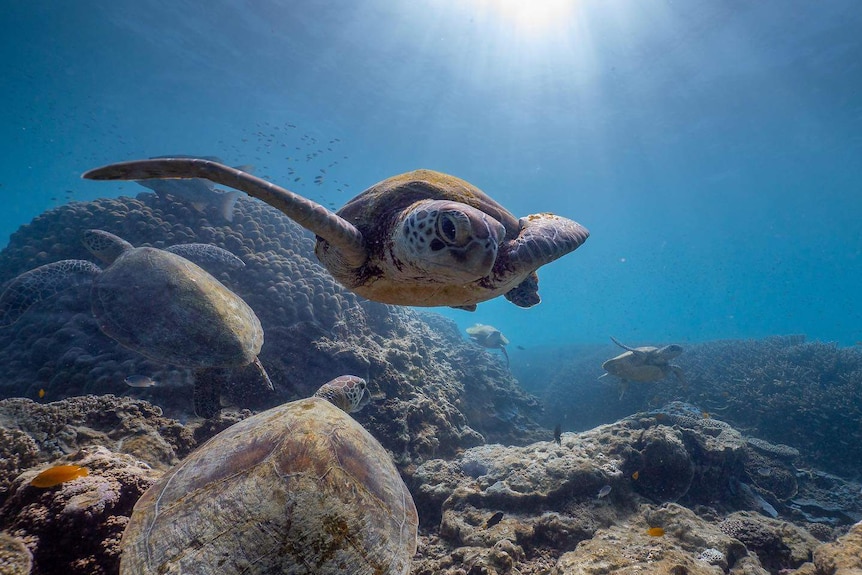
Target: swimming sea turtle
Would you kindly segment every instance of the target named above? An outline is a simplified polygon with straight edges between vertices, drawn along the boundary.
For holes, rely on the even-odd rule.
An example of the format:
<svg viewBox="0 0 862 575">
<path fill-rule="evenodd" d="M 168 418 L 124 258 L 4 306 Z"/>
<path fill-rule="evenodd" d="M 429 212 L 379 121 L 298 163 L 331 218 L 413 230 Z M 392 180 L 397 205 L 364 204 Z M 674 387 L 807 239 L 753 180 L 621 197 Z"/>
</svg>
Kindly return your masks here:
<svg viewBox="0 0 862 575">
<path fill-rule="evenodd" d="M 663 379 L 672 373 L 680 382 L 685 383 L 682 369 L 677 365 L 669 363 L 670 361 L 680 355 L 684 349 L 680 346 L 673 344 L 662 347 L 646 346 L 634 348 L 625 345 L 612 337 L 611 338 L 614 343 L 627 351 L 604 362 L 601 366 L 607 371 L 600 378 L 610 375 L 620 377 L 620 397 L 622 397 L 627 389 L 629 381 L 642 382 L 655 382 Z"/>
<path fill-rule="evenodd" d="M 509 344 L 509 340 L 495 327 L 488 325 L 478 323 L 466 329 L 467 333 L 474 342 L 483 347 L 491 349 L 500 349 L 506 359 L 507 367 L 509 364 L 509 358 L 505 346 Z"/>
<path fill-rule="evenodd" d="M 195 408 L 199 415 L 209 417 L 217 413 L 222 368 L 255 364 L 267 388 L 272 390 L 272 384 L 257 356 L 263 343 L 263 331 L 259 320 L 252 309 L 238 296 L 187 257 L 202 262 L 217 262 L 236 267 L 244 266 L 243 262 L 230 252 L 209 244 L 182 244 L 163 249 L 134 246 L 116 235 L 100 230 L 87 230 L 81 239 L 91 253 L 108 265 L 104 270 L 87 260 L 65 260 L 47 264 L 20 275 L 9 283 L 0 297 L 0 327 L 12 325 L 34 304 L 72 286 L 91 281 L 90 299 L 92 311 L 102 331 L 122 345 L 158 362 L 195 369 Z"/>
<path fill-rule="evenodd" d="M 356 196 L 335 214 L 312 201 L 242 171 L 205 159 L 170 158 L 122 162 L 87 171 L 82 177 L 97 180 L 142 180 L 156 178 L 202 178 L 243 191 L 272 205 L 318 236 L 314 253 L 340 284 L 366 298 L 389 304 L 421 306 L 451 306 L 474 311 L 477 303 L 502 295 L 521 308 L 539 304 L 537 268 L 578 248 L 590 234 L 581 224 L 549 213 L 534 214 L 518 219 L 476 187 L 456 177 L 429 170 L 417 170 L 386 179 Z"/>
<path fill-rule="evenodd" d="M 418 516 L 413 500 L 386 450 L 346 412 L 357 410 L 367 394 L 365 381 L 355 376 L 342 376 L 325 384 L 313 397 L 284 404 L 252 416 L 219 433 L 163 476 L 137 502 L 121 542 L 120 575 L 151 575 L 169 573 L 236 575 L 258 575 L 274 573 L 333 575 L 407 574 L 417 546 Z"/>
</svg>

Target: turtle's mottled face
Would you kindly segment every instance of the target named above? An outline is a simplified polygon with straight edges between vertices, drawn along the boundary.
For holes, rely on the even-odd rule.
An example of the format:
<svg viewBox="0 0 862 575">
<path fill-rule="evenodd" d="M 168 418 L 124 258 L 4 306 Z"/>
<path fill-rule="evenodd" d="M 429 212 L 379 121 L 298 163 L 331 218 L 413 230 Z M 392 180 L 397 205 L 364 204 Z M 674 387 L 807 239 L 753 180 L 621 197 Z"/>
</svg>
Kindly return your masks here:
<svg viewBox="0 0 862 575">
<path fill-rule="evenodd" d="M 412 269 L 417 274 L 446 281 L 473 281 L 488 275 L 496 260 L 498 248 L 505 235 L 505 228 L 500 222 L 477 209 L 462 203 L 445 200 L 424 200 L 413 205 L 402 218 L 393 236 L 393 254 L 397 262 Z"/>
<path fill-rule="evenodd" d="M 320 397 L 329 401 L 341 409 L 348 413 L 356 412 L 369 403 L 370 399 L 365 380 L 357 376 L 349 375 L 344 375 L 336 378 L 323 385 L 313 396 Z"/>
</svg>

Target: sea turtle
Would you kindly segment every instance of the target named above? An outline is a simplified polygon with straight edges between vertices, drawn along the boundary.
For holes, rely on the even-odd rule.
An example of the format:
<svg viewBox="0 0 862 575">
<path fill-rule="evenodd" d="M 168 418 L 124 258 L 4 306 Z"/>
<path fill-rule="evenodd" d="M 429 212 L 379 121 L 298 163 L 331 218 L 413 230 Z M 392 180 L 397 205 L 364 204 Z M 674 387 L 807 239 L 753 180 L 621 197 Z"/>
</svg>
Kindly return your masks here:
<svg viewBox="0 0 862 575">
<path fill-rule="evenodd" d="M 391 177 L 362 192 L 335 213 L 314 202 L 247 173 L 207 159 L 169 158 L 116 163 L 86 172 L 82 177 L 97 180 L 142 180 L 156 178 L 202 178 L 243 191 L 274 206 L 318 237 L 314 253 L 340 284 L 362 296 L 382 303 L 419 306 L 450 306 L 474 311 L 477 303 L 502 295 L 521 308 L 539 304 L 537 268 L 578 248 L 588 238 L 588 230 L 576 222 L 548 213 L 533 214 L 519 219 L 472 184 L 453 176 L 429 170 L 418 170 Z"/>
<path fill-rule="evenodd" d="M 677 365 L 669 363 L 670 361 L 680 355 L 684 349 L 680 346 L 673 344 L 662 347 L 646 346 L 633 348 L 623 344 L 611 336 L 614 343 L 627 351 L 604 362 L 601 367 L 607 371 L 599 379 L 611 374 L 620 378 L 620 398 L 624 395 L 630 381 L 639 382 L 655 382 L 665 378 L 672 373 L 680 382 L 685 383 L 682 369 Z"/>
<path fill-rule="evenodd" d="M 466 332 L 475 343 L 482 347 L 501 350 L 506 360 L 507 366 L 509 365 L 509 358 L 505 346 L 509 344 L 509 340 L 501 333 L 503 332 L 492 326 L 478 323 L 466 329 Z"/>
<path fill-rule="evenodd" d="M 121 543 L 120 575 L 152 575 L 166 573 L 249 575 L 277 573 L 332 575 L 407 574 L 417 546 L 418 515 L 412 498 L 386 450 L 362 426 L 346 413 L 358 409 L 367 393 L 365 381 L 355 376 L 342 376 L 325 384 L 313 397 L 287 403 L 249 417 L 213 437 L 155 483 L 136 504 Z"/>
<path fill-rule="evenodd" d="M 81 240 L 92 254 L 108 265 L 104 270 L 88 260 L 64 260 L 40 266 L 13 279 L 0 296 L 0 327 L 12 325 L 34 304 L 72 286 L 91 281 L 90 300 L 91 308 L 101 330 L 119 343 L 157 362 L 195 369 L 195 410 L 201 416 L 210 417 L 218 413 L 220 385 L 225 376 L 223 368 L 255 364 L 266 387 L 271 390 L 272 384 L 257 356 L 263 343 L 263 330 L 255 313 L 244 301 L 215 278 L 188 258 L 201 262 L 217 262 L 235 267 L 245 266 L 243 262 L 232 253 L 210 244 L 181 244 L 162 249 L 134 246 L 116 235 L 100 230 L 86 230 Z"/>
</svg>

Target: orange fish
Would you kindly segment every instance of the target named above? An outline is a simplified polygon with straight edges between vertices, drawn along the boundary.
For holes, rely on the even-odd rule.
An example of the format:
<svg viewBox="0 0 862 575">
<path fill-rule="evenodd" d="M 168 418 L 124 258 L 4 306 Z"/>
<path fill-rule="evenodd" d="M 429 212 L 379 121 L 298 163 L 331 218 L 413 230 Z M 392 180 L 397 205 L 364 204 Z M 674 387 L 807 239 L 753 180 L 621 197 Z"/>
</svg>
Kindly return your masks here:
<svg viewBox="0 0 862 575">
<path fill-rule="evenodd" d="M 635 470 L 637 471 L 633 472 L 631 476 L 633 480 L 637 480 L 639 477 L 639 471 Z"/>
<path fill-rule="evenodd" d="M 40 473 L 30 481 L 30 485 L 35 487 L 44 488 L 52 487 L 77 478 L 86 476 L 90 473 L 87 468 L 75 465 L 58 465 L 45 470 Z"/>
<path fill-rule="evenodd" d="M 659 537 L 663 536 L 665 532 L 663 528 L 659 527 L 651 527 L 647 529 L 647 534 L 650 536 L 655 537 Z"/>
<path fill-rule="evenodd" d="M 39 389 L 38 393 L 38 397 L 41 399 L 45 397 L 46 393 L 44 389 Z"/>
</svg>

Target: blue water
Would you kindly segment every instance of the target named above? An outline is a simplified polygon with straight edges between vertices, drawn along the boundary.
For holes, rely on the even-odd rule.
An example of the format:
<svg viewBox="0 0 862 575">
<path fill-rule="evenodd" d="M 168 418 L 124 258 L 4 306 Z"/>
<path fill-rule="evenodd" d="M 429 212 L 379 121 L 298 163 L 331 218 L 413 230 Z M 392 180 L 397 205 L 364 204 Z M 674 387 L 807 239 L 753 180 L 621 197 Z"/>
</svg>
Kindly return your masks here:
<svg viewBox="0 0 862 575">
<path fill-rule="evenodd" d="M 67 201 L 141 192 L 138 185 L 80 181 L 81 171 L 112 161 L 175 153 L 217 155 L 234 164 L 254 164 L 256 173 L 335 207 L 366 187 L 393 174 L 425 166 L 469 179 L 519 216 L 550 210 L 585 224 L 593 235 L 580 250 L 540 270 L 542 305 L 524 311 L 501 299 L 480 305 L 476 313 L 440 310 L 464 327 L 476 322 L 495 324 L 517 345 L 603 341 L 611 334 L 629 343 L 751 337 L 793 333 L 850 346 L 862 339 L 862 10 L 857 0 L 676 1 L 638 0 L 499 0 L 235 1 L 6 2 L 0 21 L 0 191 L 6 203 L 0 219 L 0 242 L 41 212 Z M 332 165 L 322 186 L 311 182 L 320 169 Z"/>
</svg>

